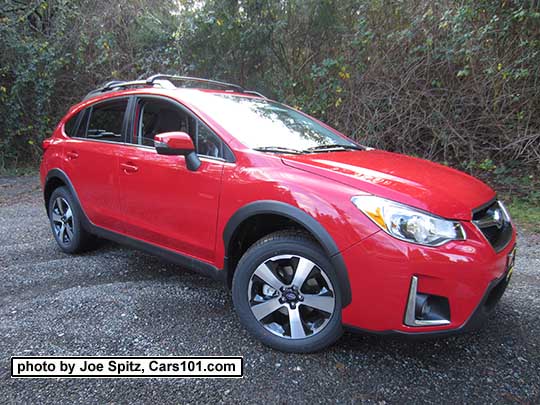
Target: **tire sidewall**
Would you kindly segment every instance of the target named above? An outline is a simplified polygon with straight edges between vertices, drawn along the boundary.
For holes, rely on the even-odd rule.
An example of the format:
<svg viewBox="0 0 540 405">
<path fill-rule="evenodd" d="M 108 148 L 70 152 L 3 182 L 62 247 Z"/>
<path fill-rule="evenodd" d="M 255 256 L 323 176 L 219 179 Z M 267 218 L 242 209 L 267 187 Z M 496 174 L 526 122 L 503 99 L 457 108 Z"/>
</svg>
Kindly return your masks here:
<svg viewBox="0 0 540 405">
<path fill-rule="evenodd" d="M 319 350 L 335 342 L 342 335 L 341 312 L 341 292 L 336 273 L 330 261 L 316 244 L 308 240 L 284 239 L 278 240 L 272 240 L 253 247 L 240 260 L 234 275 L 232 293 L 234 306 L 241 321 L 250 333 L 267 345 L 286 352 L 311 352 Z M 335 310 L 325 328 L 313 336 L 300 339 L 289 339 L 280 337 L 267 330 L 254 316 L 249 305 L 248 296 L 249 282 L 254 271 L 263 262 L 275 256 L 284 254 L 291 254 L 305 257 L 313 262 L 326 273 L 332 284 L 335 296 Z"/>
</svg>

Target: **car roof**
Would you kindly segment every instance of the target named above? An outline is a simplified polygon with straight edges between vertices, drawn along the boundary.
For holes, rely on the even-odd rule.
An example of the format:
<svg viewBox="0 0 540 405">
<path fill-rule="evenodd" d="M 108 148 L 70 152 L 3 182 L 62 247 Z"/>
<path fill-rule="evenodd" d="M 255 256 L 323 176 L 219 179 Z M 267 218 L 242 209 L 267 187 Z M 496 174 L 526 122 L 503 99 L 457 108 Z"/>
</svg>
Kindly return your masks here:
<svg viewBox="0 0 540 405">
<path fill-rule="evenodd" d="M 92 98 L 96 95 L 117 90 L 132 88 L 143 88 L 150 87 L 154 88 L 170 89 L 185 88 L 191 86 L 191 88 L 204 88 L 210 90 L 217 88 L 227 89 L 225 91 L 242 93 L 243 94 L 253 94 L 264 98 L 263 95 L 255 91 L 246 89 L 240 85 L 216 80 L 196 77 L 160 74 L 156 74 L 144 79 L 140 79 L 129 81 L 114 80 L 108 82 L 87 94 L 84 100 Z M 177 86 L 173 83 L 181 83 L 181 86 Z"/>
<path fill-rule="evenodd" d="M 211 115 L 200 106 L 190 100 L 194 94 L 227 95 L 244 98 L 267 100 L 264 96 L 251 93 L 228 90 L 201 88 L 185 88 L 181 87 L 171 88 L 165 88 L 148 86 L 133 88 L 113 90 L 93 95 L 72 106 L 61 121 L 66 121 L 75 114 L 92 105 L 115 98 L 133 96 L 151 96 L 167 98 L 174 102 L 178 102 L 187 108 L 215 131 L 219 133 L 227 143 L 231 142 L 240 146 L 246 147 L 217 123 Z"/>
<path fill-rule="evenodd" d="M 99 100 L 126 95 L 146 94 L 163 95 L 171 96 L 175 98 L 184 96 L 194 92 L 200 92 L 212 94 L 224 94 L 233 95 L 241 97 L 260 98 L 265 98 L 258 95 L 229 90 L 212 89 L 204 88 L 181 88 L 167 89 L 148 86 L 149 87 L 142 87 L 134 89 L 121 89 L 95 94 L 90 97 L 84 99 L 82 102 Z"/>
<path fill-rule="evenodd" d="M 144 94 L 148 95 L 165 96 L 182 103 L 189 107 L 193 107 L 186 96 L 193 93 L 193 91 L 215 94 L 225 94 L 245 97 L 266 98 L 265 96 L 255 91 L 246 89 L 239 85 L 221 81 L 188 76 L 182 76 L 162 74 L 155 74 L 146 78 L 129 81 L 112 80 L 108 82 L 87 94 L 81 102 L 75 105 L 69 110 L 68 115 L 76 110 L 79 110 L 89 105 L 115 97 Z M 173 83 L 181 83 L 181 86 L 177 86 Z"/>
<path fill-rule="evenodd" d="M 190 97 L 194 92 L 210 94 L 223 94 L 246 98 L 268 99 L 264 96 L 251 93 L 244 93 L 235 91 L 214 89 L 198 88 L 174 88 L 168 89 L 148 86 L 128 89 L 122 89 L 110 91 L 93 95 L 72 106 L 69 110 L 67 115 L 70 115 L 75 110 L 79 111 L 90 105 L 103 101 L 124 96 L 141 95 L 158 96 L 165 97 L 183 104 L 194 111 L 198 109 L 190 101 Z"/>
</svg>

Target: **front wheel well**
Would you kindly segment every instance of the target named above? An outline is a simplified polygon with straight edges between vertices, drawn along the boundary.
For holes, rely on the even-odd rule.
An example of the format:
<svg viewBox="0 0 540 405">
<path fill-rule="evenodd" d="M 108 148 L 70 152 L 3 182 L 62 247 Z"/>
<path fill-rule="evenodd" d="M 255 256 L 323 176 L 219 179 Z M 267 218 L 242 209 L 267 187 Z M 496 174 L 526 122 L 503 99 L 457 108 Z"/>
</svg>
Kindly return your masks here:
<svg viewBox="0 0 540 405">
<path fill-rule="evenodd" d="M 61 178 L 55 177 L 51 177 L 53 178 L 48 179 L 45 185 L 44 190 L 44 201 L 47 214 L 48 216 L 49 214 L 49 201 L 51 196 L 55 189 L 59 187 L 66 186 L 65 182 L 60 179 Z"/>
<path fill-rule="evenodd" d="M 297 231 L 311 238 L 318 243 L 309 230 L 297 222 L 285 216 L 277 214 L 258 214 L 245 219 L 235 230 L 228 245 L 227 268 L 227 283 L 231 288 L 234 272 L 240 259 L 247 250 L 256 242 L 267 235 L 279 231 L 290 230 Z"/>
</svg>

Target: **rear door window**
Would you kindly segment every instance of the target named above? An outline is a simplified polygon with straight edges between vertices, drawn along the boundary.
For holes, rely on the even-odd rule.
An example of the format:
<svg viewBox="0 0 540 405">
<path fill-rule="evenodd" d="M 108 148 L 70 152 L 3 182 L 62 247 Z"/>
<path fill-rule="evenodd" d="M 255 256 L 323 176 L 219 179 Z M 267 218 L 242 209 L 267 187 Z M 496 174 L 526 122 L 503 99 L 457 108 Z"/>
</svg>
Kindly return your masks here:
<svg viewBox="0 0 540 405">
<path fill-rule="evenodd" d="M 123 131 L 124 117 L 128 102 L 126 99 L 113 100 L 101 103 L 91 107 L 89 112 L 90 118 L 85 130 L 85 125 L 79 125 L 78 135 L 84 132 L 87 139 L 92 139 L 111 142 L 124 142 Z"/>
</svg>

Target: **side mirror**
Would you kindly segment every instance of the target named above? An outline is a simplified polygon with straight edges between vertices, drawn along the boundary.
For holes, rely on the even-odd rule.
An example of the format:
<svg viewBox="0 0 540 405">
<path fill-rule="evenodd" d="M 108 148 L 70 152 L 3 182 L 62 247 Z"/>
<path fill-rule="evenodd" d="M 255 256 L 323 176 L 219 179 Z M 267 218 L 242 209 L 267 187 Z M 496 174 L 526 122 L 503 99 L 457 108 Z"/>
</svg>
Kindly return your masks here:
<svg viewBox="0 0 540 405">
<path fill-rule="evenodd" d="M 155 135 L 154 140 L 156 150 L 158 154 L 165 155 L 183 155 L 186 159 L 186 165 L 189 170 L 195 171 L 200 167 L 201 163 L 196 153 L 194 144 L 190 136 L 184 132 L 169 132 L 165 133 L 162 133 Z"/>
</svg>

